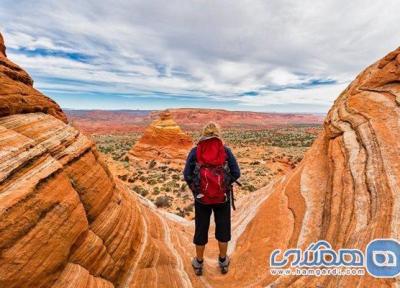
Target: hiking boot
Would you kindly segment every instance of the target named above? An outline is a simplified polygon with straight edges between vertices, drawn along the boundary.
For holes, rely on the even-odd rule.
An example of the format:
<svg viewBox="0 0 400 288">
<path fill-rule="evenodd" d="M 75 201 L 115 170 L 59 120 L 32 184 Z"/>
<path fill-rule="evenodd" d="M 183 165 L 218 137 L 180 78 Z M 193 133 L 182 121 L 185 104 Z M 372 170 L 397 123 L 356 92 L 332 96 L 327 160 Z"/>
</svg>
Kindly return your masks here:
<svg viewBox="0 0 400 288">
<path fill-rule="evenodd" d="M 203 262 L 204 260 L 200 262 L 198 261 L 197 257 L 194 257 L 192 261 L 192 266 L 196 275 L 199 276 L 203 275 L 202 274 L 203 266 Z"/>
<path fill-rule="evenodd" d="M 224 260 L 225 261 L 221 261 L 221 259 L 219 256 L 218 263 L 222 274 L 226 274 L 228 272 L 228 268 L 230 263 L 230 260 L 228 256 L 226 256 Z"/>
</svg>

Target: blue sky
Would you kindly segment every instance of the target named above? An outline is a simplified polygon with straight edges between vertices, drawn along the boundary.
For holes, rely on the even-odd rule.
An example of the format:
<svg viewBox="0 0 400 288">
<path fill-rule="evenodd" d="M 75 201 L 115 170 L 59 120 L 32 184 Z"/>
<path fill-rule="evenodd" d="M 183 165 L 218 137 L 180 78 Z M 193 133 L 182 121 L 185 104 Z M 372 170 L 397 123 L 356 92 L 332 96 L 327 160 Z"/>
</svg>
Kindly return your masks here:
<svg viewBox="0 0 400 288">
<path fill-rule="evenodd" d="M 368 0 L 340 1 L 279 0 L 225 1 L 204 0 L 168 1 L 153 0 L 143 1 L 113 1 L 95 0 L 79 1 L 18 1 L 0 0 L 0 30 L 5 37 L 9 57 L 28 71 L 35 80 L 35 87 L 54 99 L 64 108 L 87 109 L 161 109 L 171 107 L 198 107 L 277 112 L 298 112 L 325 113 L 338 95 L 363 68 L 380 58 L 400 44 L 400 33 L 398 27 L 400 1 L 372 1 Z"/>
</svg>

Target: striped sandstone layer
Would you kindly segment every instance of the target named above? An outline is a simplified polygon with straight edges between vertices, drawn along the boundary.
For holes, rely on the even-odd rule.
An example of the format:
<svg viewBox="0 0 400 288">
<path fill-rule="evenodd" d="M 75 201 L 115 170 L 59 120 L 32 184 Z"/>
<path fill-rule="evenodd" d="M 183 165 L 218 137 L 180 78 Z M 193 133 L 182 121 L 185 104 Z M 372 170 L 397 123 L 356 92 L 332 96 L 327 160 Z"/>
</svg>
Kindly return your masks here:
<svg viewBox="0 0 400 288">
<path fill-rule="evenodd" d="M 3 41 L 0 45 L 0 158 L 0 287 L 14 288 L 33 287 L 127 287 L 132 283 L 137 287 L 165 286 L 170 287 L 181 287 L 181 278 L 172 275 L 182 275 L 168 245 L 164 240 L 165 233 L 159 217 L 144 206 L 121 185 L 113 177 L 100 159 L 93 143 L 76 129 L 66 123 L 66 117 L 57 104 L 33 88 L 31 79 L 27 73 L 6 58 Z"/>
<path fill-rule="evenodd" d="M 222 280 L 211 282 L 217 287 L 223 286 L 225 282 L 235 283 L 240 287 L 399 287 L 400 279 L 380 279 L 369 276 L 315 277 L 306 276 L 273 277 L 268 273 L 269 259 L 272 250 L 278 248 L 284 249 L 298 247 L 306 249 L 312 242 L 322 239 L 329 241 L 335 249 L 344 248 L 358 248 L 364 251 L 368 242 L 376 238 L 391 238 L 400 239 L 400 66 L 400 47 L 366 69 L 340 95 L 329 112 L 324 123 L 324 128 L 298 167 L 291 173 L 272 187 L 271 192 L 248 225 L 237 243 L 233 258 L 240 263 L 234 262 L 232 266 L 233 273 Z"/>
</svg>

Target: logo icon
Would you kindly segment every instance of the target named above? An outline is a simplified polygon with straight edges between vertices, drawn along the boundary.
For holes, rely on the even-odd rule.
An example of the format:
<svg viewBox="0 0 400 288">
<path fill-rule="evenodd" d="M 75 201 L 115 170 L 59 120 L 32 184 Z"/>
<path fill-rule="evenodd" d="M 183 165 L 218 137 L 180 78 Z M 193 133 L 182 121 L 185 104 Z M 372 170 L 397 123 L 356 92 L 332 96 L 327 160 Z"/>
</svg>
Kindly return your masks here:
<svg viewBox="0 0 400 288">
<path fill-rule="evenodd" d="M 365 257 L 367 272 L 373 276 L 379 278 L 388 278 L 395 277 L 400 275 L 400 242 L 394 239 L 375 239 L 368 244 L 365 253 Z"/>
</svg>

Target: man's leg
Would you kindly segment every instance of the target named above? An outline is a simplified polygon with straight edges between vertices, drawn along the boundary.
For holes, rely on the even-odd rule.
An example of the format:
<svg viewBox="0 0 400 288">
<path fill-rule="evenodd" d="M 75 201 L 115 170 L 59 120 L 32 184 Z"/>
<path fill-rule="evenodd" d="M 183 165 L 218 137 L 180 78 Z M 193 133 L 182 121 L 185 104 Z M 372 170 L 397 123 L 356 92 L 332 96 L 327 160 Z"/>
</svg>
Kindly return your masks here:
<svg viewBox="0 0 400 288">
<path fill-rule="evenodd" d="M 225 274 L 228 272 L 228 268 L 230 261 L 227 255 L 228 241 L 232 240 L 231 239 L 231 216 L 230 203 L 228 202 L 213 209 L 216 226 L 215 236 L 218 241 L 219 249 L 219 255 L 218 262 L 221 269 L 221 273 Z"/>
<path fill-rule="evenodd" d="M 193 242 L 196 246 L 196 255 L 198 260 L 202 260 L 204 256 L 205 245 L 208 243 L 208 233 L 210 222 L 210 218 L 212 211 L 211 207 L 201 204 L 196 201 L 194 207 L 195 205 L 195 232 Z"/>
<path fill-rule="evenodd" d="M 204 254 L 205 246 L 208 241 L 208 233 L 212 209 L 195 201 L 195 232 L 193 242 L 196 246 L 196 257 L 192 261 L 192 265 L 194 269 L 196 275 L 200 276 L 202 273 Z"/>
<path fill-rule="evenodd" d="M 199 261 L 203 261 L 204 255 L 205 245 L 196 245 L 196 256 Z"/>
<path fill-rule="evenodd" d="M 231 215 L 230 204 L 229 202 L 221 204 L 213 208 L 215 224 L 216 224 L 215 234 L 215 238 L 219 241 L 220 256 L 226 256 L 226 253 L 228 244 L 227 242 L 231 240 Z"/>
<path fill-rule="evenodd" d="M 227 254 L 228 242 L 224 242 L 218 241 L 219 251 L 219 257 L 221 258 L 225 258 Z"/>
</svg>

